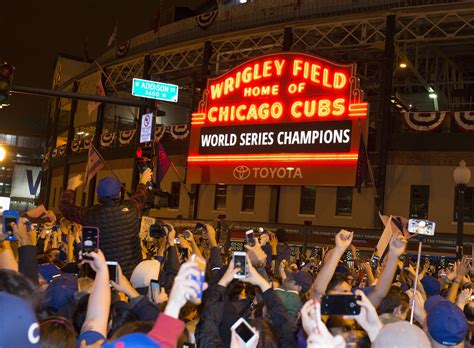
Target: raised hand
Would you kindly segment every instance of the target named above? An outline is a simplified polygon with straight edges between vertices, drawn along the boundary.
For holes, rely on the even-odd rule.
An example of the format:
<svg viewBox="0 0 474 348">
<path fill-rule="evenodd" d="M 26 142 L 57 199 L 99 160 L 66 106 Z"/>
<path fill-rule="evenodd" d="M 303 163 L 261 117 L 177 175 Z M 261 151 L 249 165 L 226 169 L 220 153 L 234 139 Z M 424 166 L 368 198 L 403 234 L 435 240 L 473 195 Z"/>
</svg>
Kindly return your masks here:
<svg viewBox="0 0 474 348">
<path fill-rule="evenodd" d="M 152 175 L 153 173 L 151 169 L 149 168 L 147 168 L 144 172 L 140 174 L 140 178 L 139 183 L 145 185 L 152 180 Z"/>
<path fill-rule="evenodd" d="M 206 232 L 205 233 L 209 242 L 210 246 L 213 247 L 217 246 L 216 232 L 213 226 L 209 224 L 205 224 L 206 228 Z"/>
<path fill-rule="evenodd" d="M 118 283 L 113 282 L 115 281 L 110 281 L 111 287 L 117 291 L 122 292 L 130 298 L 134 298 L 139 296 L 140 295 L 136 290 L 131 284 L 128 279 L 124 276 L 122 271 L 120 265 L 118 265 L 118 280 L 117 278 Z"/>
<path fill-rule="evenodd" d="M 105 257 L 101 250 L 96 251 L 98 252 L 90 252 L 86 255 L 91 258 L 90 260 L 86 259 L 83 259 L 81 263 L 83 264 L 86 263 L 90 265 L 93 270 L 97 273 L 103 273 L 107 272 L 108 275 L 108 268 L 107 266 Z"/>
<path fill-rule="evenodd" d="M 69 190 L 73 190 L 73 191 L 83 184 L 82 175 L 77 175 L 72 177 L 68 180 L 68 182 L 67 189 Z"/>
<path fill-rule="evenodd" d="M 233 259 L 229 262 L 229 264 L 226 271 L 220 280 L 219 279 L 218 285 L 220 285 L 224 287 L 226 287 L 231 283 L 234 278 L 234 275 L 240 271 L 240 269 L 238 268 L 234 268 L 234 264 Z"/>
<path fill-rule="evenodd" d="M 353 232 L 350 232 L 342 229 L 336 236 L 335 239 L 336 248 L 344 251 L 351 245 L 353 237 Z"/>
<path fill-rule="evenodd" d="M 19 225 L 15 224 L 17 223 L 12 223 L 12 228 L 13 234 L 18 241 L 19 241 L 21 245 L 32 245 L 31 238 L 29 234 L 28 233 L 26 225 L 27 220 L 24 218 L 20 218 L 19 221 Z"/>
<path fill-rule="evenodd" d="M 259 242 L 257 238 L 255 238 L 255 245 L 252 247 L 248 245 L 244 246 L 251 261 L 254 266 L 258 267 L 265 264 L 266 259 L 266 255 L 264 251 L 263 251 Z"/>
<path fill-rule="evenodd" d="M 406 291 L 406 293 L 410 299 L 410 309 L 414 301 L 414 316 L 417 321 L 418 321 L 422 326 L 426 317 L 426 312 L 424 308 L 424 302 L 425 302 L 421 293 L 417 290 L 415 294 L 413 289 L 410 289 Z"/>
<path fill-rule="evenodd" d="M 260 287 L 263 293 L 264 292 L 270 288 L 272 288 L 270 284 L 263 276 L 259 274 L 252 264 L 247 254 L 247 260 L 248 274 L 246 278 L 242 279 L 242 281 Z"/>
<path fill-rule="evenodd" d="M 396 257 L 399 258 L 405 251 L 407 245 L 407 241 L 401 234 L 391 240 L 389 249 L 391 254 Z"/>
<path fill-rule="evenodd" d="M 173 226 L 169 224 L 167 224 L 165 225 L 168 231 L 167 234 L 168 243 L 170 246 L 174 246 L 175 244 L 175 242 L 174 241 L 176 236 L 176 232 Z"/>
</svg>

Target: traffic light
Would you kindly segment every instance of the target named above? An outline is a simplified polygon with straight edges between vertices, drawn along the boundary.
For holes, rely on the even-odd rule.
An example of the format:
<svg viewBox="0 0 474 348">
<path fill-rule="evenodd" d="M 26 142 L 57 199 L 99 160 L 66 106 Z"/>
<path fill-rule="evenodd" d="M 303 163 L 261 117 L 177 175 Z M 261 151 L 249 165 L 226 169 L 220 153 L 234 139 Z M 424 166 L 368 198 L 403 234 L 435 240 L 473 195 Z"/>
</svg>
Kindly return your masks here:
<svg viewBox="0 0 474 348">
<path fill-rule="evenodd" d="M 9 105 L 8 100 L 9 100 L 10 92 L 12 84 L 14 68 L 12 65 L 7 63 L 4 63 L 0 65 L 0 107 L 7 106 Z"/>
</svg>

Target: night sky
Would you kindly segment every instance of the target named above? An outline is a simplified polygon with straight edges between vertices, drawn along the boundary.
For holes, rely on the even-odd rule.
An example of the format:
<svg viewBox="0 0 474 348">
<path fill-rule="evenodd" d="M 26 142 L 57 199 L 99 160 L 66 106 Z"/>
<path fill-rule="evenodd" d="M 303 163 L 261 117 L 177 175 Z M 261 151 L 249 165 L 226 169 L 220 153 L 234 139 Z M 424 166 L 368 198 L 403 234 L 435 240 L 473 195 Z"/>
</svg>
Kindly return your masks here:
<svg viewBox="0 0 474 348">
<path fill-rule="evenodd" d="M 25 0 L 21 1 L 6 0 L 1 2 L 0 15 L 0 26 L 2 30 L 0 48 L 0 61 L 7 61 L 16 67 L 14 84 L 19 85 L 46 88 L 51 88 L 55 61 L 58 54 L 65 54 L 83 58 L 84 46 L 84 39 L 88 37 L 89 58 L 94 59 L 106 50 L 108 40 L 118 19 L 119 20 L 118 41 L 123 41 L 149 30 L 161 1 L 97 0 L 65 1 L 54 0 L 42 1 Z M 0 133 L 32 133 L 45 132 L 47 119 L 48 98 L 22 95 L 11 95 L 10 106 L 0 110 Z M 162 11 L 174 4 L 184 6 L 194 3 L 194 1 L 172 1 L 164 0 Z"/>
</svg>

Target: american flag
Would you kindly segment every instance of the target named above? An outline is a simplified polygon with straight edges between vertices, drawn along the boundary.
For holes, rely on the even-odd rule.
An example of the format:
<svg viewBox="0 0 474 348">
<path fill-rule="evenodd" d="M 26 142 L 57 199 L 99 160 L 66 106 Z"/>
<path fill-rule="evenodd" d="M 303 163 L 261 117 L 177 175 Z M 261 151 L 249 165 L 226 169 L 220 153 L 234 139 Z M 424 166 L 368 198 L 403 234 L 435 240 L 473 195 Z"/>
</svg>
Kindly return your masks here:
<svg viewBox="0 0 474 348">
<path fill-rule="evenodd" d="M 85 178 L 86 182 L 84 186 L 84 192 L 88 186 L 89 183 L 94 177 L 104 166 L 104 164 L 102 158 L 97 151 L 93 145 L 92 144 L 90 148 L 89 149 L 87 165 L 86 164 Z"/>
</svg>

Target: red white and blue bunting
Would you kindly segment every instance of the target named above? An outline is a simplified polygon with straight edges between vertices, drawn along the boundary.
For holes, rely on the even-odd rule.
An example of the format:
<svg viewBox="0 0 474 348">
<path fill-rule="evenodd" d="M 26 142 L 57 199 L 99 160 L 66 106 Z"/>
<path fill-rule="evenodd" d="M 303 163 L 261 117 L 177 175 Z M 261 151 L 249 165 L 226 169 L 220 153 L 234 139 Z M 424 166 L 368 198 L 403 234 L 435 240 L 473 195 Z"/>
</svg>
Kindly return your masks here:
<svg viewBox="0 0 474 348">
<path fill-rule="evenodd" d="M 196 21 L 198 26 L 202 29 L 206 29 L 213 23 L 216 18 L 218 14 L 218 10 L 217 10 L 209 12 L 205 13 L 204 13 L 196 17 Z"/>
<path fill-rule="evenodd" d="M 403 116 L 407 125 L 412 129 L 418 131 L 426 132 L 434 130 L 440 126 L 444 120 L 446 116 L 446 112 L 404 112 Z"/>
<path fill-rule="evenodd" d="M 454 112 L 454 118 L 458 126 L 462 129 L 466 131 L 474 131 L 474 111 L 456 111 L 458 112 Z"/>
<path fill-rule="evenodd" d="M 119 146 L 125 146 L 133 143 L 136 135 L 136 129 L 131 129 L 129 130 L 124 130 L 116 132 L 107 132 L 102 134 L 100 138 L 100 148 L 104 149 Z M 190 126 L 187 124 L 180 124 L 178 125 L 166 125 L 156 126 L 155 131 L 155 141 L 160 141 L 167 133 L 173 139 L 179 141 L 185 140 L 190 135 Z M 73 139 L 71 143 L 71 150 L 74 154 L 89 150 L 94 140 L 94 136 L 90 135 L 81 139 Z M 64 157 L 66 153 L 66 145 L 64 145 L 53 149 L 49 157 L 49 150 L 45 153 L 44 162 L 47 162 L 50 158 L 53 159 Z"/>
</svg>

